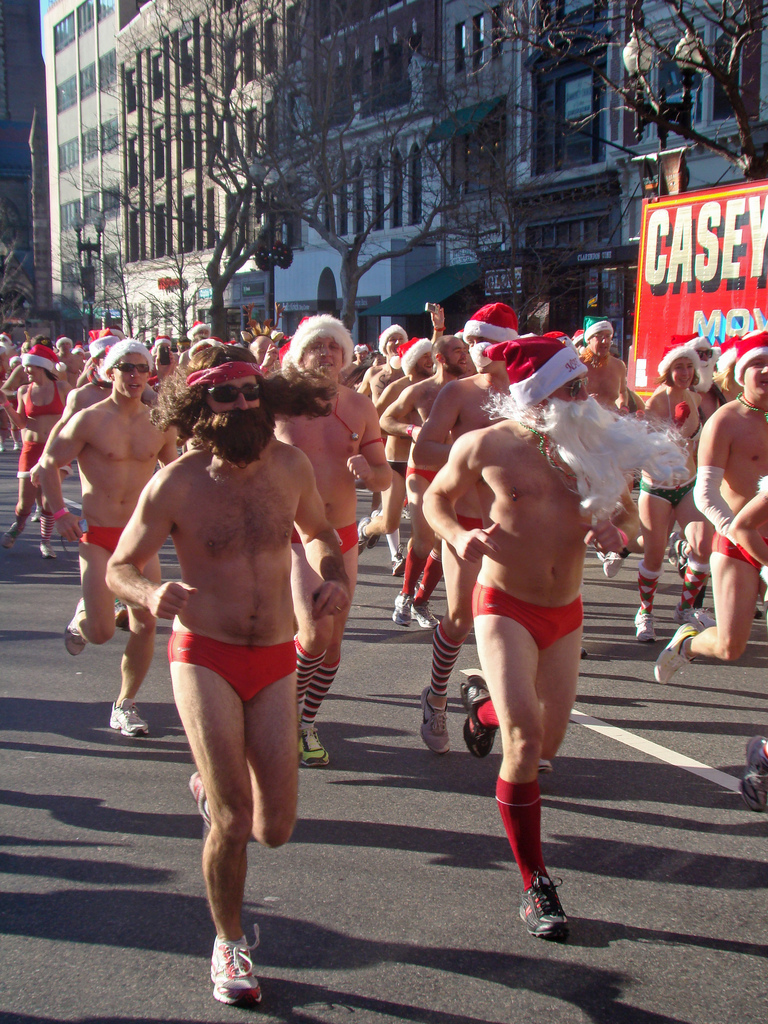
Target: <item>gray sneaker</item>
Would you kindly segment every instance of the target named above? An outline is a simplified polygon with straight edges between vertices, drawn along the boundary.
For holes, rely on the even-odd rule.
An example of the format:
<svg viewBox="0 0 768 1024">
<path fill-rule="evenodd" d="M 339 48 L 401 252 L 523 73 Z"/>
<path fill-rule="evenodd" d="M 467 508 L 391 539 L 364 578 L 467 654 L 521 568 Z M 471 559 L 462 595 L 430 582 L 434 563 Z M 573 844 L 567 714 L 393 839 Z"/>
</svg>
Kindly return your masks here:
<svg viewBox="0 0 768 1024">
<path fill-rule="evenodd" d="M 412 599 L 409 595 L 400 593 L 396 598 L 394 611 L 392 615 L 392 620 L 397 624 L 403 626 L 410 626 L 412 615 Z"/>
<path fill-rule="evenodd" d="M 450 745 L 447 727 L 446 710 L 435 709 L 428 701 L 430 690 L 429 684 L 421 693 L 421 704 L 423 715 L 423 721 L 421 727 L 421 736 L 426 746 L 435 752 L 441 754 L 447 753 L 450 749 Z"/>
<path fill-rule="evenodd" d="M 365 527 L 371 524 L 373 518 L 369 516 L 363 518 L 358 525 L 358 552 L 362 553 L 365 549 L 374 547 L 378 542 L 380 538 L 379 534 L 369 537 L 365 532 Z"/>
<path fill-rule="evenodd" d="M 64 634 L 65 647 L 70 654 L 74 656 L 79 655 L 84 649 L 87 644 L 87 641 L 80 631 L 77 625 L 77 621 L 80 614 L 84 608 L 84 601 L 81 597 L 77 604 L 75 614 L 70 622 L 65 629 Z"/>
<path fill-rule="evenodd" d="M 417 622 L 420 627 L 435 629 L 439 624 L 439 619 L 431 612 L 428 601 L 417 604 L 413 602 L 412 607 L 412 613 Z"/>
<path fill-rule="evenodd" d="M 41 541 L 40 546 L 41 557 L 44 559 L 56 559 L 56 554 L 48 541 Z"/>
<path fill-rule="evenodd" d="M 109 724 L 112 729 L 118 730 L 124 735 L 132 737 L 139 735 L 147 735 L 149 731 L 147 723 L 139 715 L 135 703 L 126 697 L 120 705 L 113 704 Z"/>
<path fill-rule="evenodd" d="M 768 799 L 768 757 L 766 757 L 766 738 L 762 736 L 755 736 L 748 742 L 746 750 L 747 760 L 745 773 L 740 783 L 740 791 L 745 802 L 750 809 L 757 812 L 765 812 Z"/>
<path fill-rule="evenodd" d="M 656 638 L 653 617 L 650 613 L 638 610 L 635 617 L 634 622 L 636 629 L 636 639 L 640 642 L 655 642 Z"/>
</svg>

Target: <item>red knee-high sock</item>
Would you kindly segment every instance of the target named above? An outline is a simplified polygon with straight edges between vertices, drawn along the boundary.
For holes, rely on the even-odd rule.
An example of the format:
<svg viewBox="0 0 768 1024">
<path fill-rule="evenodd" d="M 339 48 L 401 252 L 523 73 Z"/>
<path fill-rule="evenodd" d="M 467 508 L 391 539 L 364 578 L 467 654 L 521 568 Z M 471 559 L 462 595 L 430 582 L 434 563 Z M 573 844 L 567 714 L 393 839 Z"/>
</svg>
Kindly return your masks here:
<svg viewBox="0 0 768 1024">
<path fill-rule="evenodd" d="M 414 604 L 420 604 L 428 601 L 437 585 L 440 581 L 443 575 L 442 560 L 430 553 L 427 560 L 419 587 L 414 599 Z"/>
<path fill-rule="evenodd" d="M 427 562 L 427 558 L 422 558 L 414 554 L 413 548 L 409 548 L 407 555 L 403 580 L 403 585 L 401 593 L 412 597 L 415 591 L 420 576 Z"/>
<path fill-rule="evenodd" d="M 499 721 L 495 709 L 491 700 L 487 700 L 476 709 L 477 718 L 482 725 L 486 727 L 499 727 Z"/>
<path fill-rule="evenodd" d="M 514 856 L 522 876 L 524 889 L 529 888 L 533 874 L 538 870 L 546 875 L 540 836 L 541 803 L 538 779 L 528 783 L 510 783 L 497 778 L 496 797 L 504 827 Z"/>
</svg>

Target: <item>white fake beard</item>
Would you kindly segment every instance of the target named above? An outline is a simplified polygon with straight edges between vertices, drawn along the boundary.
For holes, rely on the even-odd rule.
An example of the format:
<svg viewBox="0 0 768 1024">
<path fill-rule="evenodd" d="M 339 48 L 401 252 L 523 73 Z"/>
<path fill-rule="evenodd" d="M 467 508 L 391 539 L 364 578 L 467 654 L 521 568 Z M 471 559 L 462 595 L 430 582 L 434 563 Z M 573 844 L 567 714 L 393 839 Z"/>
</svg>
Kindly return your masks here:
<svg viewBox="0 0 768 1024">
<path fill-rule="evenodd" d="M 553 453 L 576 478 L 572 488 L 580 495 L 582 513 L 597 520 L 607 518 L 616 509 L 627 486 L 626 479 L 644 468 L 659 486 L 675 486 L 688 478 L 686 455 L 668 432 L 652 429 L 646 420 L 630 416 L 622 417 L 600 405 L 594 398 L 570 402 L 554 399 L 532 409 L 519 409 L 511 396 L 497 396 L 493 401 L 494 410 L 504 418 L 515 419 L 546 434 L 554 447 Z"/>
<path fill-rule="evenodd" d="M 698 371 L 699 379 L 699 383 L 694 386 L 693 390 L 698 393 L 707 393 L 712 386 L 713 382 L 716 361 L 714 359 L 706 365 L 702 363 Z"/>
</svg>

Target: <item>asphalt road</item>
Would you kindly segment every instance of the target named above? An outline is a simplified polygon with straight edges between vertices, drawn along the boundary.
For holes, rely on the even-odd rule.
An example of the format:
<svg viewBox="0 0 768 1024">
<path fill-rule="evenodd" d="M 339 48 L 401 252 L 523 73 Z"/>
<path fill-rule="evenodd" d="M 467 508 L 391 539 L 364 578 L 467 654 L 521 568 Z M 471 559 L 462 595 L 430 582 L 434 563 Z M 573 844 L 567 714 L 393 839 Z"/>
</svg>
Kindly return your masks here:
<svg viewBox="0 0 768 1024">
<path fill-rule="evenodd" d="M 765 620 L 755 622 L 750 647 L 738 666 L 697 663 L 664 688 L 652 682 L 652 663 L 661 646 L 637 645 L 632 624 L 636 598 L 633 557 L 614 581 L 605 581 L 596 558 L 588 557 L 585 577 L 586 639 L 577 711 L 552 775 L 542 778 L 544 851 L 572 925 L 567 945 L 530 939 L 517 915 L 519 880 L 493 799 L 499 752 L 477 761 L 463 748 L 457 671 L 478 665 L 473 641 L 467 642 L 452 682 L 449 721 L 453 750 L 441 758 L 420 742 L 418 695 L 429 678 L 430 632 L 393 626 L 390 616 L 396 590 L 384 544 L 364 554 L 340 672 L 317 723 L 332 760 L 329 768 L 301 772 L 300 819 L 291 843 L 276 851 L 250 846 L 246 917 L 260 922 L 262 944 L 256 955 L 265 998 L 256 1013 L 266 1021 L 378 1024 L 400 1020 L 444 1024 L 499 1022 L 744 1024 L 766 1020 L 766 886 L 768 882 L 768 817 L 748 812 L 735 789 L 749 736 L 768 730 Z M 12 551 L 0 551 L 0 873 L 0 1023 L 72 1021 L 235 1021 L 248 1012 L 214 1003 L 207 971 L 213 937 L 200 871 L 201 823 L 187 787 L 192 762 L 171 696 L 163 625 L 139 706 L 152 727 L 150 737 L 131 741 L 108 729 L 109 707 L 117 692 L 121 637 L 73 658 L 65 652 L 61 634 L 79 597 L 76 553 L 57 544 L 57 562 L 40 559 L 36 526 L 29 526 Z M 0 454 L 0 528 L 10 525 L 16 490 L 16 456 Z M 656 598 L 663 634 L 672 635 L 678 577 L 668 568 Z M 171 547 L 162 552 L 166 577 L 176 574 Z M 74 480 L 65 494 L 78 499 Z"/>
</svg>

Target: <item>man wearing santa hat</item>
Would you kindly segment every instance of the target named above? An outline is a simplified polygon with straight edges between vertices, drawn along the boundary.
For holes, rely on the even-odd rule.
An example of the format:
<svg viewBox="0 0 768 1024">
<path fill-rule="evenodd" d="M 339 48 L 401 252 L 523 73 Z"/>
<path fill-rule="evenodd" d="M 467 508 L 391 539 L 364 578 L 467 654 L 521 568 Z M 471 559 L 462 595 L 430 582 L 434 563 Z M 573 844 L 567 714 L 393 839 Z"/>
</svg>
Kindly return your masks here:
<svg viewBox="0 0 768 1024">
<path fill-rule="evenodd" d="M 373 365 L 366 372 L 358 388 L 359 393 L 368 396 L 376 403 L 386 387 L 394 381 L 404 376 L 397 351 L 398 346 L 408 342 L 408 335 L 404 328 L 394 323 L 379 335 L 378 349 L 380 354 L 384 356 L 386 361 L 383 365 Z"/>
<path fill-rule="evenodd" d="M 496 788 L 497 804 L 523 881 L 520 914 L 532 936 L 561 940 L 567 933 L 567 919 L 545 865 L 541 844 L 541 804 L 538 776 L 542 748 L 554 752 L 564 737 L 575 696 L 581 649 L 582 618 L 581 591 L 585 542 L 604 550 L 620 550 L 637 533 L 637 515 L 626 487 L 624 475 L 649 464 L 662 479 L 681 470 L 680 448 L 633 416 L 621 418 L 585 395 L 586 370 L 571 342 L 553 338 L 525 337 L 488 348 L 489 357 L 504 355 L 511 393 L 495 398 L 496 413 L 503 421 L 459 437 L 424 498 L 429 522 L 463 560 L 482 563 L 473 596 L 474 628 L 487 690 L 479 683 L 468 686 L 465 738 L 473 754 L 486 755 L 498 729 L 502 732 L 503 758 Z M 466 529 L 457 519 L 456 502 L 483 482 L 491 489 L 493 522 L 487 527 Z"/>
<path fill-rule="evenodd" d="M 372 491 L 383 491 L 391 484 L 391 471 L 387 463 L 376 411 L 370 399 L 338 383 L 341 371 L 352 362 L 353 340 L 342 321 L 326 314 L 305 318 L 293 336 L 283 362 L 283 375 L 292 378 L 308 375 L 324 378 L 337 387 L 331 414 L 322 420 L 308 417 L 279 418 L 275 437 L 304 451 L 312 465 L 328 519 L 338 535 L 352 594 L 357 579 L 358 537 L 356 521 L 356 481 Z M 315 725 L 316 716 L 339 668 L 342 637 L 349 609 L 338 615 L 315 617 L 314 597 L 322 580 L 308 563 L 299 535 L 294 533 L 292 548 L 292 590 L 298 629 L 296 638 L 298 695 L 300 712 L 299 747 L 302 767 L 327 766 L 330 757 L 319 739 Z"/>
<path fill-rule="evenodd" d="M 115 634 L 115 601 L 106 584 L 106 565 L 143 489 L 159 462 L 166 465 L 177 457 L 175 430 L 162 432 L 153 426 L 142 396 L 152 369 L 151 353 L 138 340 L 126 339 L 111 346 L 104 359 L 104 370 L 114 386 L 106 399 L 75 414 L 66 422 L 40 459 L 39 478 L 58 531 L 65 540 L 79 543 L 82 596 L 63 636 L 69 654 L 79 655 L 88 643 L 103 644 Z M 154 649 L 155 622 L 149 612 L 130 610 L 130 633 L 122 660 L 120 692 L 111 709 L 109 726 L 130 737 L 148 733 L 147 723 L 139 716 L 134 699 L 151 663 Z M 82 488 L 82 519 L 71 512 L 64 503 L 58 469 L 77 458 Z M 153 580 L 161 580 L 157 557 L 148 563 L 144 573 Z"/>
<path fill-rule="evenodd" d="M 677 671 L 699 656 L 710 657 L 727 662 L 736 661 L 745 650 L 751 629 L 758 590 L 760 563 L 728 536 L 734 516 L 757 494 L 760 479 L 768 473 L 768 331 L 754 331 L 735 341 L 734 377 L 741 390 L 736 401 L 730 402 L 718 409 L 704 426 L 699 445 L 697 478 L 693 494 L 696 505 L 712 524 L 716 531 L 710 559 L 715 609 L 716 625 L 700 632 L 693 624 L 682 625 L 657 660 L 654 672 L 657 682 L 667 683 Z"/>
<path fill-rule="evenodd" d="M 446 463 L 453 443 L 459 436 L 489 425 L 493 419 L 488 407 L 490 396 L 508 393 L 509 384 L 504 361 L 487 357 L 488 349 L 498 349 L 499 343 L 518 338 L 517 318 L 511 307 L 495 302 L 478 310 L 462 331 L 471 345 L 470 355 L 478 374 L 448 383 L 438 396 L 423 427 L 419 431 L 413 454 L 415 464 L 431 468 L 433 474 Z M 472 627 L 472 592 L 479 569 L 479 563 L 461 559 L 449 544 L 442 542 L 442 553 L 448 609 L 433 633 L 430 683 L 421 693 L 422 722 L 421 735 L 425 745 L 437 753 L 447 753 L 450 749 L 446 712 L 449 680 L 464 643 Z M 465 528 L 480 527 L 488 521 L 489 505 L 487 488 L 479 487 L 462 496 L 456 506 L 457 519 Z"/>
<path fill-rule="evenodd" d="M 623 361 L 611 353 L 610 349 L 614 339 L 614 329 L 610 321 L 593 317 L 586 317 L 584 323 L 583 341 L 585 346 L 580 350 L 580 356 L 587 369 L 587 391 L 602 405 L 608 408 L 615 408 L 624 413 L 628 412 L 627 369 Z"/>
</svg>

